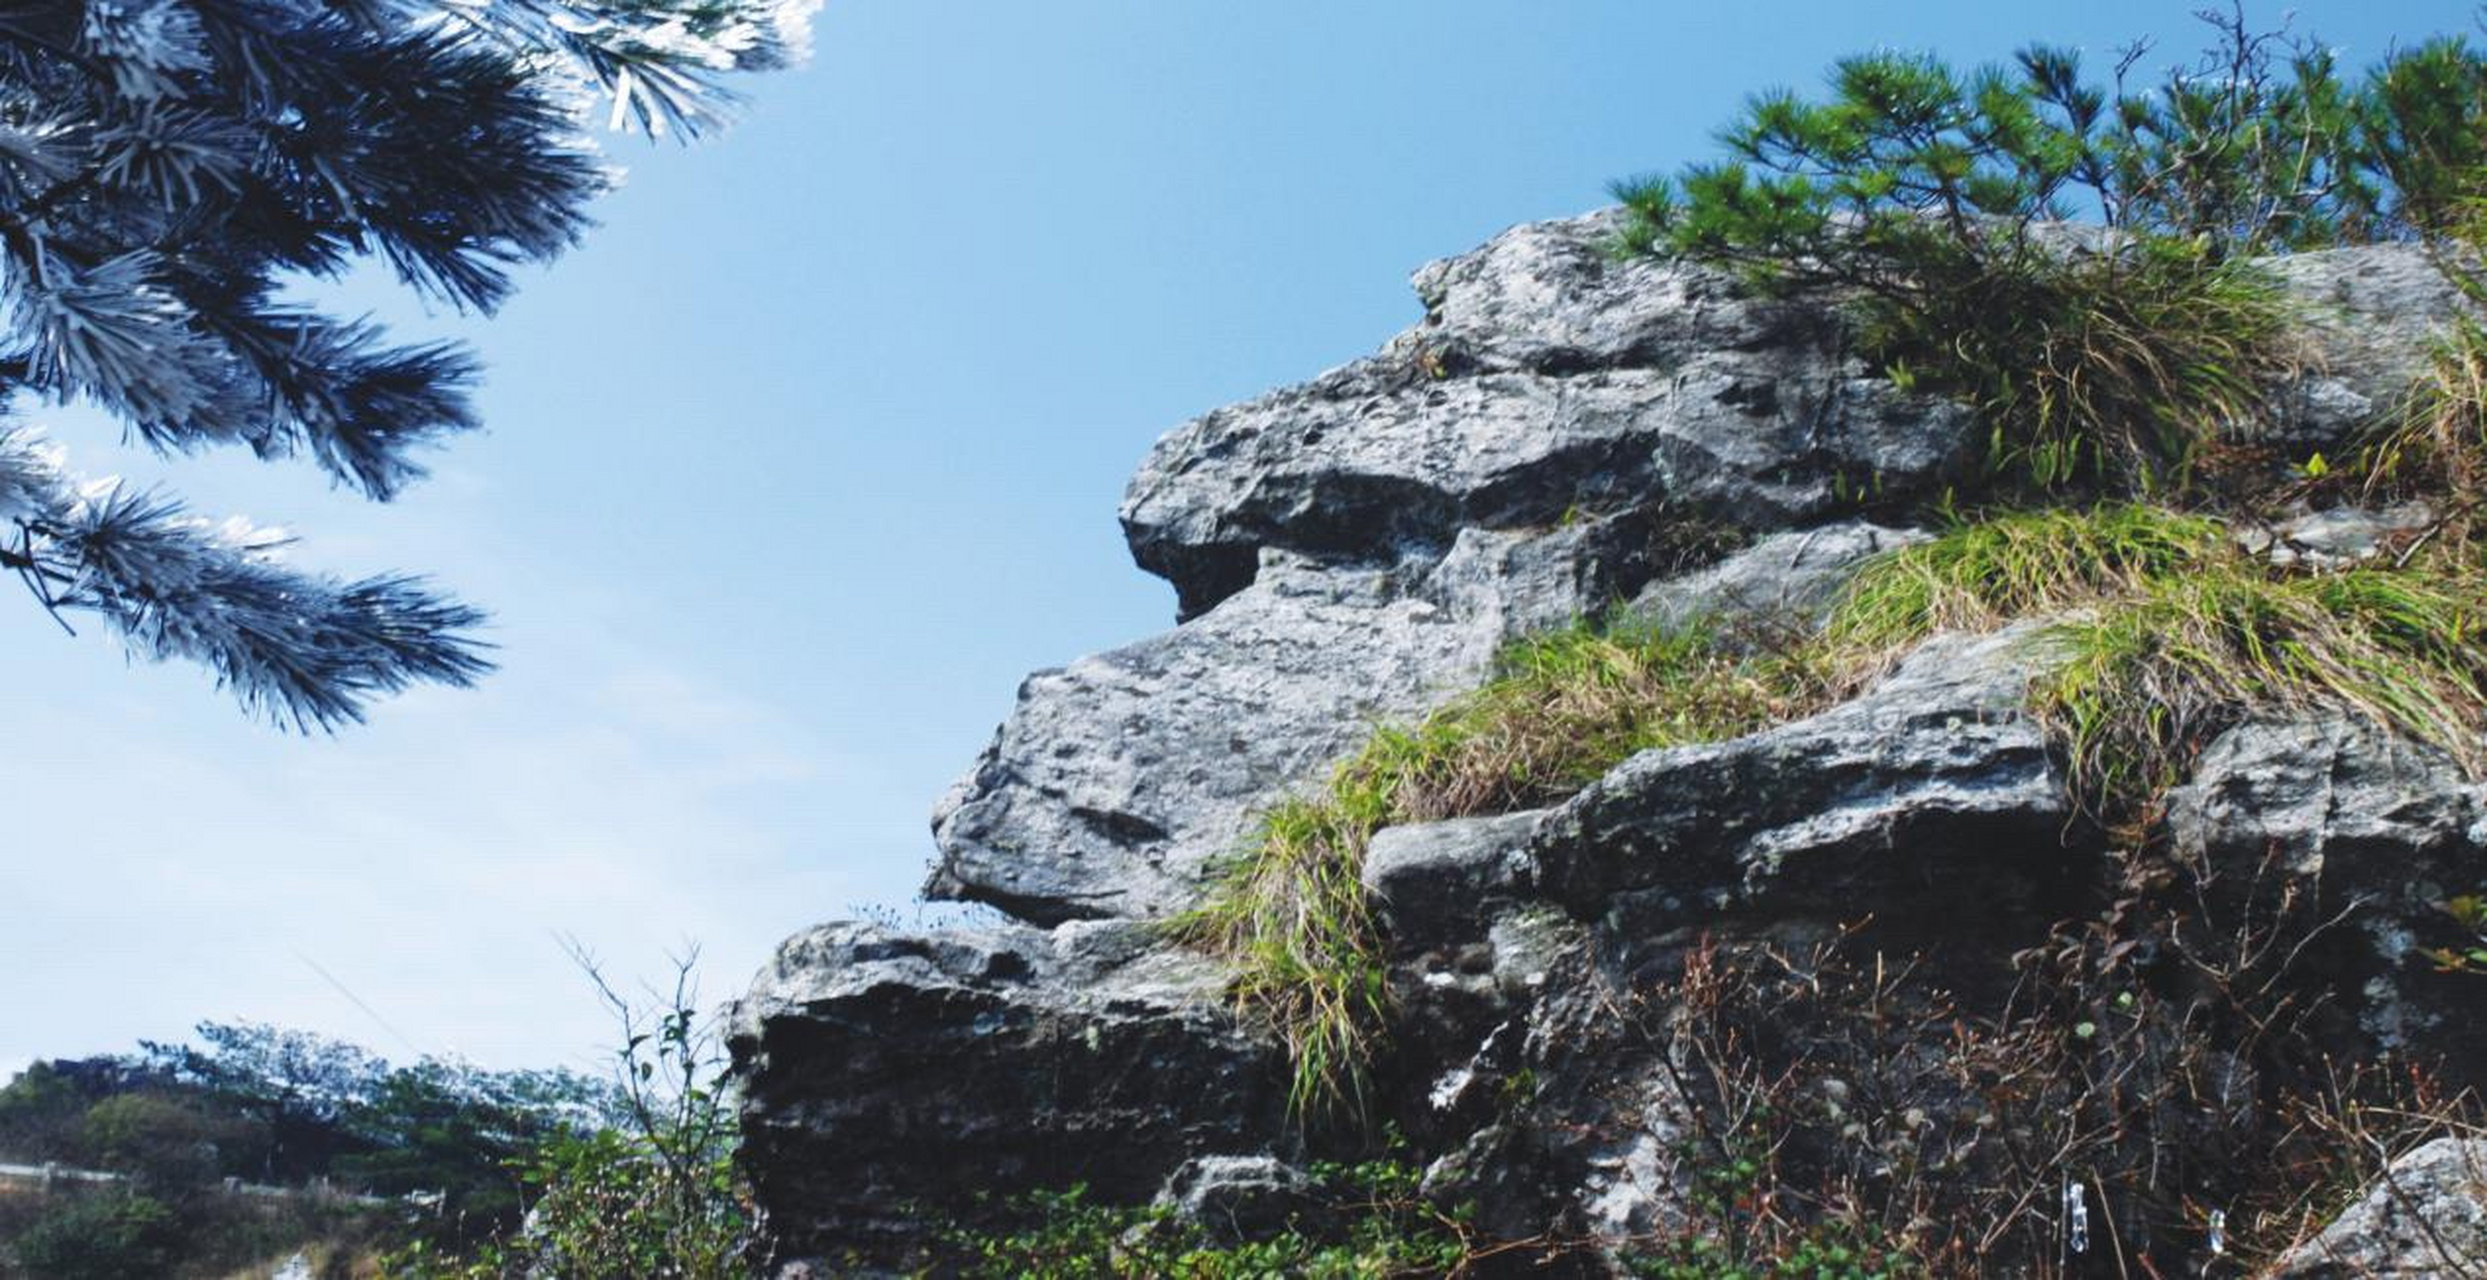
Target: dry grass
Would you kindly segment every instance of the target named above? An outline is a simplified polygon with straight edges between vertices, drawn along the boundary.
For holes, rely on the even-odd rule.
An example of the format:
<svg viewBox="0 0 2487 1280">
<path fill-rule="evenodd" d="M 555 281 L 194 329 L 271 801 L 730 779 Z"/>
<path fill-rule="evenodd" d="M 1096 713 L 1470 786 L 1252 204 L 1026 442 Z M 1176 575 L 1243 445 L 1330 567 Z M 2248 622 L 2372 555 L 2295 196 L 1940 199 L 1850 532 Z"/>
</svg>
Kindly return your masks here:
<svg viewBox="0 0 2487 1280">
<path fill-rule="evenodd" d="M 2149 580 L 2059 627 L 2070 659 L 2038 687 L 2036 709 L 2055 731 L 2078 792 L 2103 816 L 2129 815 L 2179 778 L 2204 737 L 2246 715 L 2343 714 L 2437 747 L 2476 777 L 2487 764 L 2487 648 L 2487 575 L 2468 561 L 2445 559 L 2406 569 L 2364 567 L 2324 574 L 2278 574 L 2236 557 L 2171 577 Z"/>
<path fill-rule="evenodd" d="M 2487 502 L 2487 324 L 2467 315 L 2457 317 L 2435 341 L 2430 352 L 2430 373 L 2411 393 L 2402 410 L 2368 448 L 2362 461 L 2365 495 L 2370 500 L 2419 495 L 2442 504 L 2432 536 L 2451 548 L 2466 548 L 2482 502 Z"/>
<path fill-rule="evenodd" d="M 1999 515 L 1883 557 L 1859 573 L 1819 631 L 1730 639 L 1708 625 L 1675 629 L 1575 627 L 1512 646 L 1490 683 L 1413 726 L 1381 727 L 1317 792 L 1280 803 L 1203 905 L 1175 922 L 1180 935 L 1237 963 L 1236 1000 L 1280 1035 L 1295 1062 L 1294 1102 L 1299 1115 L 1350 1119 L 1366 1112 L 1367 1071 L 1390 1013 L 1385 948 L 1359 881 L 1367 843 L 1382 826 L 1553 804 L 1640 750 L 1741 736 L 1822 708 L 1936 630 L 1989 630 L 2026 617 L 2056 615 L 2061 665 L 2035 685 L 2032 708 L 2056 737 L 2080 805 L 2132 832 L 2209 736 L 2251 714 L 2343 713 L 2443 750 L 2476 776 L 2487 766 L 2487 568 L 2445 547 L 2416 562 L 2317 574 L 2274 569 L 2242 553 L 2218 520 L 2133 503 Z"/>
<path fill-rule="evenodd" d="M 1350 1120 L 1366 1110 L 1366 1070 L 1389 1008 L 1383 948 L 1360 882 L 1366 844 L 1381 826 L 1524 808 L 1561 799 L 1631 754 L 1654 747 L 1737 736 L 1788 717 L 1822 700 L 1827 688 L 1802 654 L 1738 649 L 1706 629 L 1602 628 L 1584 624 L 1512 645 L 1488 684 L 1411 727 L 1381 727 L 1317 794 L 1287 799 L 1264 816 L 1251 846 L 1199 907 L 1174 922 L 1178 935 L 1237 962 L 1237 1001 L 1280 1035 L 1296 1068 L 1291 1101 L 1300 1117 Z"/>
</svg>

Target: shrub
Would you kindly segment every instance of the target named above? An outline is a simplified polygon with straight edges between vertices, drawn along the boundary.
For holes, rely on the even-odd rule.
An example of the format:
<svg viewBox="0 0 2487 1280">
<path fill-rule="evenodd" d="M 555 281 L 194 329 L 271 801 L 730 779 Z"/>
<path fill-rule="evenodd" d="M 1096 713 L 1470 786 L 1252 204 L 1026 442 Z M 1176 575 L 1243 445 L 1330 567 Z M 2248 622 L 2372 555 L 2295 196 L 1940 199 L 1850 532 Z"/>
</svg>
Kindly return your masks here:
<svg viewBox="0 0 2487 1280">
<path fill-rule="evenodd" d="M 179 1255 L 181 1232 L 175 1213 L 161 1202 L 139 1193 L 110 1192 L 73 1197 L 61 1208 L 32 1224 L 7 1246 L 19 1267 L 31 1274 L 54 1280 L 155 1280 L 170 1273 Z"/>
<path fill-rule="evenodd" d="M 695 979 L 696 951 L 677 959 L 673 985 L 650 1004 L 618 993 L 584 949 L 572 943 L 570 951 L 617 1022 L 622 1039 L 613 1056 L 613 1122 L 591 1129 L 556 1129 L 510 1163 L 533 1197 L 518 1229 L 462 1255 L 421 1239 L 385 1259 L 384 1274 L 404 1280 L 474 1280 L 523 1275 L 601 1280 L 611 1275 L 673 1280 L 736 1280 L 754 1273 L 745 1256 L 755 1236 L 755 1219 L 734 1166 L 734 1101 L 723 1085 L 724 1055 L 711 1017 L 702 1012 Z"/>
<path fill-rule="evenodd" d="M 1609 1142 L 1640 1136 L 1673 1146 L 1683 1195 L 1661 1238 L 1621 1241 L 1632 1273 L 1677 1280 L 2035 1275 L 2203 1274 L 2205 1236 L 2223 1232 L 2224 1254 L 2208 1274 L 2248 1276 L 2328 1221 L 2394 1158 L 2439 1135 L 2478 1135 L 2478 1100 L 2444 1092 L 2411 1063 L 2344 1064 L 2322 1052 L 2307 1029 L 2325 1017 L 2322 972 L 2292 969 L 2333 913 L 2272 879 L 2243 901 L 2170 878 L 2124 885 L 2096 916 L 2065 921 L 2043 947 L 2015 956 L 2013 981 L 1962 984 L 1947 936 L 1854 923 L 1811 946 L 1703 937 L 1638 969 L 1605 971 L 1599 1055 L 1637 1048 L 1675 1088 L 1678 1111 L 1661 1124 L 1637 1109 L 1589 1106 L 1529 1119 L 1537 1125 L 1577 1124 Z M 2089 1218 L 2087 1249 L 2069 1239 L 2064 1206 L 2076 1197 Z"/>
<path fill-rule="evenodd" d="M 85 1144 L 103 1166 L 129 1173 L 149 1188 L 168 1193 L 186 1191 L 214 1180 L 218 1174 L 220 1149 L 248 1138 L 247 1123 L 228 1116 L 217 1116 L 191 1101 L 156 1093 L 137 1092 L 117 1095 L 98 1102 L 86 1111 L 82 1125 Z"/>
<path fill-rule="evenodd" d="M 1838 62 L 1824 102 L 1782 90 L 1761 95 L 1721 135 L 1734 158 L 1616 186 L 1627 211 L 1623 250 L 1678 253 L 1731 266 L 1758 283 L 1832 287 L 1851 298 L 1860 348 L 1901 383 L 1960 395 L 1986 413 L 1988 480 L 2045 492 L 2100 485 L 2145 490 L 2183 481 L 2195 453 L 2219 426 L 2262 409 L 2261 387 L 2295 360 L 2282 293 L 2244 260 L 2267 251 L 2443 232 L 2486 158 L 2487 63 L 2461 39 L 2436 40 L 2396 56 L 2352 88 L 2328 53 L 2214 18 L 2220 40 L 2199 65 L 2147 90 L 2126 88 L 2127 57 L 2111 88 L 2086 84 L 2076 55 L 2036 45 L 2005 66 L 1961 73 L 1929 56 L 1879 52 Z M 2041 224 L 2088 212 L 2105 225 L 2091 234 L 2041 230 Z"/>
</svg>

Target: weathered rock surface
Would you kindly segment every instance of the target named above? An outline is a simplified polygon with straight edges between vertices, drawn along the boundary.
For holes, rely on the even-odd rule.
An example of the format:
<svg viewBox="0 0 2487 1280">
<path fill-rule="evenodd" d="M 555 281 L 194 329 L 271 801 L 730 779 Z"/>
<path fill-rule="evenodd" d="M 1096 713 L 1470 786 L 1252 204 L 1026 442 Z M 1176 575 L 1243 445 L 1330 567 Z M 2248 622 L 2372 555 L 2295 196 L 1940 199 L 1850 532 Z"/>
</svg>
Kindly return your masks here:
<svg viewBox="0 0 2487 1280">
<path fill-rule="evenodd" d="M 1188 1161 L 1170 1176 L 1157 1195 L 1157 1203 L 1170 1209 L 1177 1220 L 1198 1227 L 1212 1239 L 1226 1241 L 1246 1239 L 1279 1231 L 1316 1210 L 1312 1179 L 1300 1168 L 1266 1155 L 1245 1156 L 1204 1156 Z"/>
<path fill-rule="evenodd" d="M 1254 809 L 1348 751 L 1376 719 L 1408 715 L 1481 673 L 1500 638 L 1497 626 L 1447 609 L 1437 583 L 1404 584 L 1390 569 L 1328 570 L 1277 556 L 1251 590 L 1179 630 L 1027 679 L 1018 709 L 935 816 L 941 856 L 929 893 L 982 899 L 1040 923 L 1079 917 L 1162 915 L 1191 901 L 1207 863 L 1238 848 Z"/>
<path fill-rule="evenodd" d="M 2227 732 L 2205 749 L 2190 780 L 2168 798 L 2167 830 L 2172 853 L 2204 869 L 2207 900 L 2232 910 L 2287 911 L 2336 922 L 2309 941 L 2306 967 L 2325 975 L 2337 1004 L 2357 1020 L 2356 1048 L 2399 1052 L 2424 1042 L 2439 1052 L 2487 1054 L 2487 1025 L 2465 1010 L 2467 976 L 2440 974 L 2418 954 L 2422 939 L 2442 933 L 2446 900 L 2487 885 L 2487 795 L 2439 751 L 2409 743 L 2367 725 L 2328 718 L 2305 721 L 2248 724 Z"/>
<path fill-rule="evenodd" d="M 2473 842 L 2482 810 L 2482 795 L 2444 755 L 2355 722 L 2327 718 L 2304 721 L 2251 723 L 2214 739 L 2197 762 L 2192 779 L 2172 793 L 2169 808 L 2170 841 L 2181 856 L 2243 865 L 2266 853 L 2287 873 L 2325 885 L 2328 896 L 2372 891 L 2377 874 L 2406 880 L 2414 854 L 2422 867 Z"/>
<path fill-rule="evenodd" d="M 1478 251 L 1421 270 L 1416 281 L 1427 319 L 1375 357 L 1184 425 L 1160 441 L 1131 483 L 1122 514 L 1138 562 L 1175 582 L 1187 614 L 1198 614 L 1249 582 L 1259 548 L 1277 546 L 1336 559 L 1395 561 L 1447 549 L 1463 528 L 1507 529 L 1551 526 L 1569 513 L 1605 514 L 1662 504 L 1742 529 L 1767 530 L 1832 517 L 1871 483 L 1898 502 L 1947 476 L 1969 441 L 1968 416 L 1952 404 L 1902 394 L 1846 357 L 1837 324 L 1818 301 L 1758 300 L 1720 273 L 1683 264 L 1614 261 L 1604 249 L 1614 225 L 1604 214 L 1513 229 Z"/>
<path fill-rule="evenodd" d="M 729 1043 L 743 1087 L 744 1163 L 789 1255 L 896 1250 L 920 1235 L 924 1204 L 973 1220 L 972 1193 L 1054 1188 L 1084 1181 L 1105 1197 L 1146 1199 L 1177 1166 L 1197 1155 L 1257 1149 L 1279 1130 L 1285 1072 L 1268 1045 L 1237 1030 L 1218 996 L 1222 975 L 1193 953 L 1163 946 L 1143 926 L 1074 924 L 1048 931 L 1016 926 L 923 934 L 836 923 L 790 938 L 731 1015 Z"/>
<path fill-rule="evenodd" d="M 991 745 L 938 809 L 931 895 L 983 901 L 1032 924 L 920 934 L 834 924 L 791 939 L 736 1011 L 732 1046 L 746 1091 L 744 1161 L 787 1256 L 897 1258 L 938 1215 L 974 1218 L 973 1195 L 1087 1182 L 1103 1201 L 1138 1204 L 1159 1193 L 1191 1219 L 1248 1231 L 1287 1212 L 1305 1134 L 1283 1118 L 1286 1070 L 1276 1047 L 1225 1007 L 1222 973 L 1145 923 L 1183 910 L 1275 797 L 1313 784 L 1378 721 L 1414 718 L 1478 683 L 1504 641 L 1618 604 L 1655 620 L 1813 617 L 1866 558 L 1924 536 L 1899 517 L 1956 477 L 1974 431 L 1958 406 L 1900 393 L 1849 358 L 1822 299 L 1762 299 L 1701 268 L 1609 259 L 1607 214 L 1525 227 L 1417 273 L 1424 320 L 1370 358 L 1190 423 L 1157 442 L 1121 512 L 1137 561 L 1175 583 L 1183 620 L 1169 632 L 1029 678 Z M 1712 939 L 1800 957 L 1874 920 L 1868 944 L 1925 956 L 1921 1004 L 2004 998 L 2036 949 L 2079 950 L 2056 926 L 2150 880 L 2074 814 L 2025 690 L 2047 653 L 2042 624 L 1988 636 L 1939 636 L 1847 702 L 1744 739 L 1642 753 L 1553 809 L 1385 829 L 1371 842 L 1362 881 L 1388 931 L 1395 1016 L 1384 1109 L 1435 1164 L 1428 1186 L 1479 1203 L 1488 1230 L 1624 1240 L 1684 1221 L 1698 1097 L 1665 993 Z M 2212 743 L 2166 808 L 2166 855 L 2203 881 L 2203 910 L 2271 921 L 2265 893 L 2321 927 L 2274 980 L 2301 984 L 2310 1027 L 2344 1053 L 2448 1049 L 2487 1062 L 2458 990 L 2422 954 L 2443 940 L 2445 895 L 2487 884 L 2487 802 L 2444 757 L 2341 722 L 2244 724 Z M 2292 449 L 2330 448 L 2416 370 L 2424 327 L 2453 303 L 2410 252 L 2389 247 L 2298 257 L 2278 269 L 2317 313 L 2318 359 L 2281 391 L 2275 420 L 2238 426 Z M 2410 531 L 2401 515 L 2319 512 L 2275 524 L 2261 548 L 2300 567 L 2377 557 Z M 1912 1142 L 1977 1146 L 1967 1085 L 1954 1112 L 1905 1123 Z M 1927 1040 L 1881 1056 L 1908 1088 L 1946 1077 L 1948 1048 Z M 2147 948 L 2116 952 L 2116 965 L 2172 964 Z"/>
<path fill-rule="evenodd" d="M 2487 1274 L 2487 1140 L 2443 1137 L 2393 1162 L 2381 1179 L 2315 1239 L 2289 1254 L 2271 1274 L 2271 1280 L 2426 1280 Z"/>
<path fill-rule="evenodd" d="M 1483 937 L 1493 917 L 1532 893 L 1537 863 L 1527 847 L 1543 815 L 1539 810 L 1520 813 L 1391 827 L 1378 832 L 1368 847 L 1361 880 L 1394 938 L 1402 947 L 1420 949 L 1440 943 Z"/>
<path fill-rule="evenodd" d="M 1859 902 L 1929 901 L 1958 892 L 1992 893 L 1999 883 L 2059 859 L 2071 813 L 2043 734 L 2022 708 L 2043 635 L 2032 627 L 1980 637 L 1937 637 L 1861 697 L 1815 716 L 1739 740 L 1647 751 L 1627 761 L 1549 815 L 1534 838 L 1537 873 L 1545 894 L 1585 917 L 1623 909 L 1641 926 L 1661 928 L 1718 916 L 1853 911 Z"/>
<path fill-rule="evenodd" d="M 2419 253 L 2406 246 L 2374 245 L 2278 257 L 2267 262 L 2298 302 L 2310 330 L 2305 371 L 2280 397 L 2280 419 L 2265 426 L 2271 440 L 2307 450 L 2330 446 L 2378 412 L 2397 407 L 2426 362 L 2430 330 L 2463 304 L 2457 289 Z"/>
<path fill-rule="evenodd" d="M 1659 624 L 1680 625 L 1712 617 L 1755 619 L 1773 625 L 1793 625 L 1824 612 L 1862 564 L 1876 556 L 1925 540 L 1930 535 L 1921 530 L 1888 528 L 1860 519 L 1774 534 L 1706 569 L 1652 583 L 1630 602 L 1633 615 Z"/>
<path fill-rule="evenodd" d="M 1725 278 L 1694 267 L 1614 263 L 1602 249 L 1610 224 L 1596 216 L 1523 228 L 1419 275 L 1429 319 L 1378 356 L 1177 429 L 1160 442 L 1133 481 L 1123 515 L 1137 559 L 1175 583 L 1191 622 L 1172 632 L 1029 679 L 1013 717 L 935 817 L 942 859 L 927 892 L 994 903 L 1029 920 L 1162 915 L 1192 898 L 1204 864 L 1231 852 L 1259 801 L 1319 773 L 1375 719 L 1410 716 L 1475 683 L 1499 642 L 1632 596 L 1686 558 L 1685 515 L 1706 512 L 1701 540 L 1830 519 L 1872 480 L 1901 498 L 1945 476 L 1968 437 L 1957 405 L 1902 394 L 1850 367 L 1821 306 L 1743 298 Z M 1740 587 L 1814 598 L 1853 555 L 1893 534 L 1845 529 Z"/>
</svg>

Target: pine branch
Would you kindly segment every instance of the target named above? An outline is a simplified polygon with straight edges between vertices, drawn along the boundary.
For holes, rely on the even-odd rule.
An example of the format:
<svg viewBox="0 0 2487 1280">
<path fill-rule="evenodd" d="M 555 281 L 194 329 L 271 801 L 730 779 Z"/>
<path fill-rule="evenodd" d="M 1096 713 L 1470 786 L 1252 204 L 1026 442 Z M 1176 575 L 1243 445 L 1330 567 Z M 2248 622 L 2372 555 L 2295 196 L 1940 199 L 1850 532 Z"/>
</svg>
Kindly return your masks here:
<svg viewBox="0 0 2487 1280">
<path fill-rule="evenodd" d="M 464 687 L 491 669 L 486 644 L 472 635 L 485 616 L 400 574 L 345 581 L 293 569 L 278 558 L 290 539 L 236 520 L 216 524 L 188 515 L 177 501 L 108 481 L 79 486 L 54 469 L 52 453 L 23 433 L 0 437 L 0 513 L 18 522 L 19 546 L 0 552 L 0 565 L 16 570 L 47 610 L 80 609 L 102 617 L 138 657 L 200 661 L 254 714 L 303 733 L 360 721 L 370 700 L 421 681 Z"/>
<path fill-rule="evenodd" d="M 422 477 L 421 450 L 475 427 L 473 356 L 456 345 L 392 343 L 376 324 L 336 319 L 278 300 L 276 282 L 296 275 L 337 276 L 359 260 L 383 261 L 413 290 L 485 313 L 509 296 L 512 268 L 551 260 L 577 242 L 611 176 L 584 130 L 592 116 L 686 138 L 724 120 L 726 76 L 798 61 L 813 0 L 336 0 L 0 0 L 0 410 L 13 393 L 97 403 L 162 452 L 242 442 L 264 457 L 299 455 L 376 501 Z M 0 561 L 54 618 L 72 608 L 100 616 L 135 654 L 200 662 L 254 714 L 302 732 L 358 721 L 371 699 L 418 681 L 463 685 L 488 671 L 478 612 L 400 574 L 348 581 L 290 568 L 280 539 L 235 522 L 211 525 L 160 494 L 73 481 L 55 449 L 0 429 Z"/>
</svg>

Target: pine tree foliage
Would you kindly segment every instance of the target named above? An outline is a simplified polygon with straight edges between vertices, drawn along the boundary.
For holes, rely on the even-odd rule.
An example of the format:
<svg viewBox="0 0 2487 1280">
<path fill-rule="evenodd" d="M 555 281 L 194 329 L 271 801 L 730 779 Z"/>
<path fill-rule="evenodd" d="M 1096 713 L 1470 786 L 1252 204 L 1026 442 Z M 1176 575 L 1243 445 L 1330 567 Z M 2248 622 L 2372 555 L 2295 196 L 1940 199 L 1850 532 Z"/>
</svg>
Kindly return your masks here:
<svg viewBox="0 0 2487 1280">
<path fill-rule="evenodd" d="M 2147 45 L 2129 47 L 2106 83 L 2090 78 L 2075 51 L 2033 44 L 2008 65 L 1959 70 L 1929 55 L 1883 51 L 1843 59 L 1831 69 L 1828 97 L 1814 101 L 1785 88 L 1759 94 L 1720 135 L 1730 158 L 1616 184 L 1631 214 L 1631 247 L 1692 253 L 1772 274 L 1904 290 L 1917 259 L 1946 249 L 1990 258 L 2026 250 L 2033 225 L 2087 217 L 2126 234 L 2198 242 L 2219 257 L 2425 235 L 2443 230 L 2487 155 L 2487 56 L 2461 37 L 2442 37 L 2399 51 L 2360 78 L 2343 72 L 2335 53 L 2318 43 L 2250 29 L 2240 13 L 2203 13 L 2217 39 L 2203 55 L 2151 85 L 2132 82 Z"/>
<path fill-rule="evenodd" d="M 724 119 L 726 74 L 786 67 L 803 56 L 812 0 L 32 0 L 0 10 L 0 411 L 28 400 L 96 404 L 161 453 L 241 445 L 262 458 L 303 458 L 370 499 L 388 500 L 424 474 L 420 453 L 478 425 L 469 394 L 478 366 L 456 345 L 396 342 L 377 324 L 328 316 L 283 296 L 286 279 L 337 277 L 365 259 L 381 262 L 411 290 L 459 309 L 490 313 L 511 292 L 511 267 L 549 260 L 580 239 L 589 202 L 613 182 L 591 129 L 691 138 Z M 401 574 L 346 581 L 290 567 L 282 534 L 190 515 L 175 498 L 73 474 L 57 446 L 0 421 L 0 559 L 48 610 L 97 614 L 139 655 L 200 661 L 253 712 L 300 731 L 361 720 L 368 700 L 420 680 L 464 685 L 488 669 L 475 611 Z"/>
<path fill-rule="evenodd" d="M 2102 82 L 2069 50 L 2033 44 L 2009 64 L 1960 70 L 1932 56 L 1883 50 L 1839 61 L 1821 98 L 1782 89 L 1758 95 L 1720 134 L 1728 158 L 1618 184 L 1626 252 L 1682 254 L 1727 266 L 1760 285 L 1826 287 L 1847 297 L 1857 349 L 1903 385 L 1960 396 L 1981 409 L 1990 429 L 1980 482 L 2009 489 L 2153 492 L 2184 484 L 2212 425 L 2258 416 L 2260 389 L 2291 365 L 2286 301 L 2254 259 L 2263 254 L 2378 240 L 2442 240 L 2487 163 L 2487 55 L 2461 37 L 2434 38 L 2353 75 L 2320 43 L 2252 29 L 2237 9 L 2202 12 L 2216 38 L 2200 58 L 2147 85 L 2135 81 L 2147 45 L 2132 46 Z"/>
</svg>

